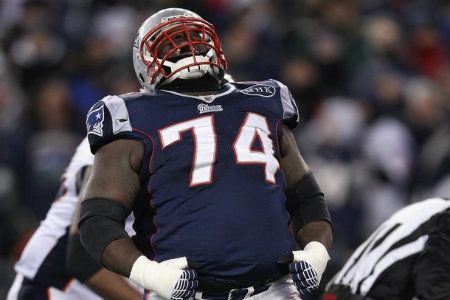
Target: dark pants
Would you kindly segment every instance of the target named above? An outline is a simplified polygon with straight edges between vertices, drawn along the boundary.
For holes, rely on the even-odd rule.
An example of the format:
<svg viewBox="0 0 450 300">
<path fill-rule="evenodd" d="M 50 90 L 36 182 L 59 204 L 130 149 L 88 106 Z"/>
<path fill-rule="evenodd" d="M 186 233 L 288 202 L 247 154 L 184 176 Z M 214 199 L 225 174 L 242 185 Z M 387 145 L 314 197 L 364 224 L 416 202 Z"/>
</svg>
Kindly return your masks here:
<svg viewBox="0 0 450 300">
<path fill-rule="evenodd" d="M 21 286 L 19 291 L 17 300 L 49 300 L 48 293 L 48 287 L 46 286 L 38 285 L 34 283 L 30 280 L 26 278 L 24 278 Z"/>
</svg>

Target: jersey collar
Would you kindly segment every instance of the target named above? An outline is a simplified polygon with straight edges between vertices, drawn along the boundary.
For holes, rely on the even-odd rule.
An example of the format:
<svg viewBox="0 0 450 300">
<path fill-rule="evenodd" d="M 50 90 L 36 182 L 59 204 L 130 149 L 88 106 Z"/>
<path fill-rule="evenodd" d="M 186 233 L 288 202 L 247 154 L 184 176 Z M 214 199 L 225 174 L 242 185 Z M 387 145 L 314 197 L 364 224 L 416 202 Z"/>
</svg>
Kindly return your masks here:
<svg viewBox="0 0 450 300">
<path fill-rule="evenodd" d="M 160 91 L 172 94 L 183 97 L 192 98 L 200 100 L 204 102 L 209 103 L 213 102 L 215 99 L 229 94 L 235 90 L 235 86 L 229 83 L 226 83 L 222 89 L 223 91 L 219 93 L 215 94 L 207 95 L 195 96 L 197 95 L 189 95 L 172 91 L 168 90 L 161 89 Z"/>
</svg>

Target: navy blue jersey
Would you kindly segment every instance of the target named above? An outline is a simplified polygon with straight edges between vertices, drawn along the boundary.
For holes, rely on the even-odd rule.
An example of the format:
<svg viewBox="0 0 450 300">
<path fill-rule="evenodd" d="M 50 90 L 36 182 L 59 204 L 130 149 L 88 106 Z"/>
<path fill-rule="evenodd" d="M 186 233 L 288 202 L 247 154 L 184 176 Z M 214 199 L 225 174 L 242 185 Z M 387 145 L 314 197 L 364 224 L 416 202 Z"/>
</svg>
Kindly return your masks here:
<svg viewBox="0 0 450 300">
<path fill-rule="evenodd" d="M 92 107 L 87 118 L 88 136 L 92 152 L 115 139 L 137 139 L 145 144 L 146 156 L 140 172 L 140 178 L 146 192 L 138 198 L 134 211 L 136 236 L 135 240 L 140 250 L 154 260 L 159 261 L 185 256 L 200 263 L 199 273 L 220 280 L 229 280 L 243 285 L 266 279 L 278 275 L 276 261 L 279 256 L 295 249 L 295 241 L 288 229 L 289 215 L 285 207 L 285 179 L 279 168 L 282 123 L 294 128 L 298 121 L 297 109 L 287 87 L 273 79 L 262 82 L 252 82 L 227 84 L 219 94 L 207 96 L 189 96 L 162 90 L 118 96 L 108 96 Z"/>
</svg>

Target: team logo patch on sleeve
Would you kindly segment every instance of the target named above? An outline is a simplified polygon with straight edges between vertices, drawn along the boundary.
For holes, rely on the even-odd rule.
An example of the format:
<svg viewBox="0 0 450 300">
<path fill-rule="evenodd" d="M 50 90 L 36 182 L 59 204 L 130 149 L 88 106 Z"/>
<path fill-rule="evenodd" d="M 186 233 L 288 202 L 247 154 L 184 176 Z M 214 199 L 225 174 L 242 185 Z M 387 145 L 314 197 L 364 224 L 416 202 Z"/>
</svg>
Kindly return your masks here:
<svg viewBox="0 0 450 300">
<path fill-rule="evenodd" d="M 242 93 L 248 95 L 254 96 L 271 97 L 275 94 L 276 91 L 274 87 L 269 85 L 256 84 L 240 91 Z"/>
<path fill-rule="evenodd" d="M 104 105 L 100 106 L 100 107 L 95 109 L 90 112 L 89 113 L 87 117 L 87 122 L 86 120 L 88 134 L 93 134 L 102 137 L 103 135 L 104 110 Z"/>
</svg>

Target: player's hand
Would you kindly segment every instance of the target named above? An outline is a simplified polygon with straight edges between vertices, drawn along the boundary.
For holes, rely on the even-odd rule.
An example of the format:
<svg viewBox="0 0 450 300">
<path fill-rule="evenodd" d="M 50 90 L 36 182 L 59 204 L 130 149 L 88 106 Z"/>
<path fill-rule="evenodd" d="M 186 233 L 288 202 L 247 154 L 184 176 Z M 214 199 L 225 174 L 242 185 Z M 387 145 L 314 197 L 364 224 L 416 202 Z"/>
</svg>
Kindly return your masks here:
<svg viewBox="0 0 450 300">
<path fill-rule="evenodd" d="M 302 251 L 295 251 L 279 258 L 277 263 L 284 264 L 288 264 L 289 270 L 295 285 L 302 295 L 313 292 L 319 286 L 322 275 L 325 270 L 327 262 L 330 258 L 326 249 L 320 242 L 309 242 Z"/>
<path fill-rule="evenodd" d="M 174 288 L 170 299 L 176 300 L 181 299 L 190 299 L 194 297 L 198 284 L 197 273 L 194 269 L 197 267 L 197 263 L 190 261 L 188 261 L 186 257 L 179 258 L 167 260 L 160 263 L 176 269 L 183 270 L 183 272 L 179 278 Z"/>
<path fill-rule="evenodd" d="M 198 285 L 197 273 L 188 262 L 188 261 L 185 257 L 174 259 L 159 263 L 149 260 L 144 256 L 140 256 L 135 262 L 130 274 L 130 279 L 147 289 L 155 292 L 163 298 L 173 300 L 184 300 L 193 299 Z"/>
</svg>

